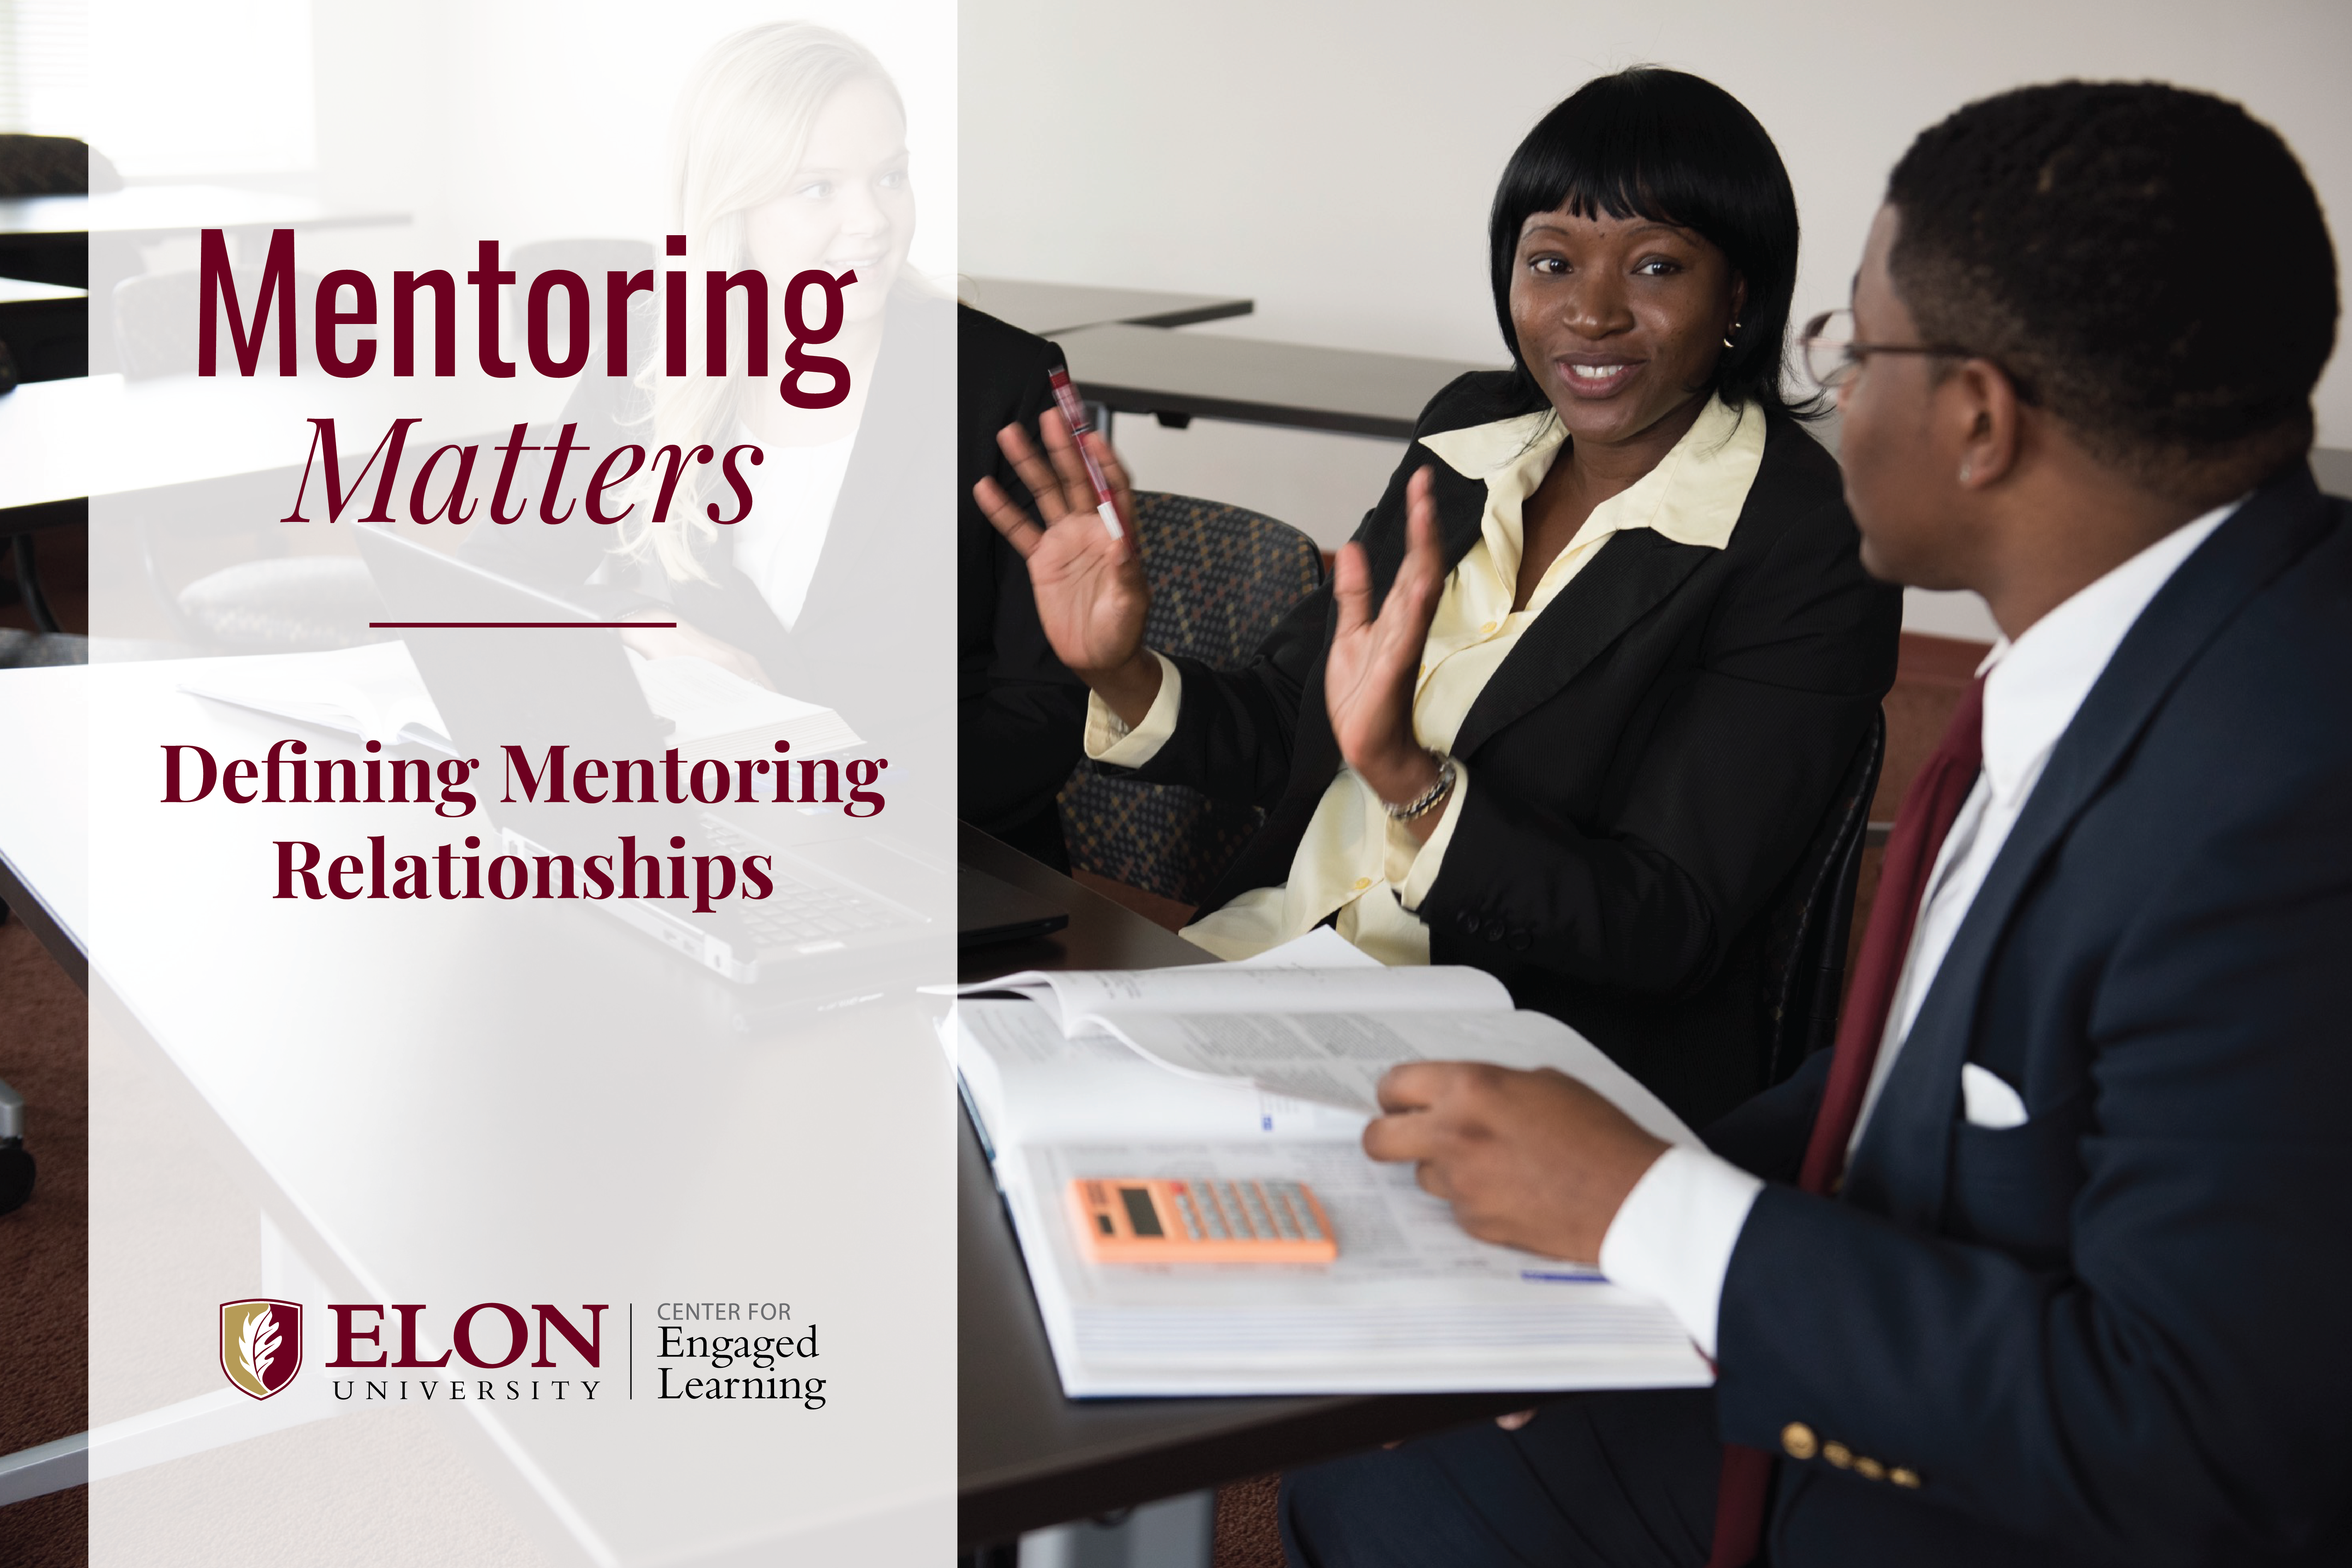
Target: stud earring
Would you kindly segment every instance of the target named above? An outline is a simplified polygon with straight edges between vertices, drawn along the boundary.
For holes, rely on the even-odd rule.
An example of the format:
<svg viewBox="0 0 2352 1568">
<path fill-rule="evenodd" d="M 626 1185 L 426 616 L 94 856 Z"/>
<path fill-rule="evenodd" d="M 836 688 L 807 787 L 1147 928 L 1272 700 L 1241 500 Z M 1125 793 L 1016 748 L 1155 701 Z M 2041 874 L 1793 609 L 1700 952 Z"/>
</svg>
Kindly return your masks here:
<svg viewBox="0 0 2352 1568">
<path fill-rule="evenodd" d="M 1964 485 L 1971 482 L 1972 473 L 1972 465 L 1965 459 L 1958 469 L 1958 481 Z"/>
</svg>

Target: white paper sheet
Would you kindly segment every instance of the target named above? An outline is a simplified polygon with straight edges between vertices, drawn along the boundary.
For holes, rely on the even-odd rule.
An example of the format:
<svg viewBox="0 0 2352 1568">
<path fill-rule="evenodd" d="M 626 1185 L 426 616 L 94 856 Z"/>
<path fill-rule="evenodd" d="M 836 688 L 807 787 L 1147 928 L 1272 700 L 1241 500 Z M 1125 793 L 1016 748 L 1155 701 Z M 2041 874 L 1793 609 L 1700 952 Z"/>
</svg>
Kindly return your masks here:
<svg viewBox="0 0 2352 1568">
<path fill-rule="evenodd" d="M 1444 1204 L 1418 1190 L 1408 1168 L 1373 1164 L 1351 1142 L 1296 1140 L 1152 1144 L 1090 1143 L 1033 1148 L 1017 1160 L 1004 1191 L 1033 1277 L 1065 1390 L 1070 1396 L 1467 1391 L 1706 1385 L 1713 1374 L 1666 1309 L 1606 1283 L 1591 1268 L 1475 1241 L 1457 1227 Z M 1323 1202 L 1341 1247 L 1333 1265 L 1092 1265 L 1076 1249 L 1065 1206 L 1067 1182 L 1077 1177 L 1151 1176 L 1232 1179 L 1281 1177 L 1308 1183 Z"/>
<path fill-rule="evenodd" d="M 1404 1012 L 1508 1013 L 1513 1005 L 1507 989 L 1489 973 L 1465 966 L 1297 968 L 1232 963 L 1144 971 L 1030 971 L 957 988 L 960 995 L 1012 991 L 1045 1007 L 1069 1034 L 1111 1025 L 1141 1013 Z"/>
</svg>

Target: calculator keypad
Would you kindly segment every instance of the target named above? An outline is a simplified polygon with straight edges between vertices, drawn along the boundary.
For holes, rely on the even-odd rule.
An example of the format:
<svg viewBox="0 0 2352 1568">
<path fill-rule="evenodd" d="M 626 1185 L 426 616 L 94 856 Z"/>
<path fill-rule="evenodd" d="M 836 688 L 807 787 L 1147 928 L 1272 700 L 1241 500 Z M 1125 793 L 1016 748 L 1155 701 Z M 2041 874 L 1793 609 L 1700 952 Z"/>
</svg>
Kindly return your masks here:
<svg viewBox="0 0 2352 1568">
<path fill-rule="evenodd" d="M 1338 1244 L 1310 1187 L 1288 1180 L 1186 1180 L 1154 1177 L 1126 1180 L 1080 1178 L 1070 1183 L 1069 1198 L 1081 1244 L 1097 1262 L 1330 1262 L 1337 1258 Z"/>
<path fill-rule="evenodd" d="M 1239 1240 L 1302 1239 L 1320 1241 L 1325 1236 L 1300 1184 L 1278 1179 L 1265 1182 L 1170 1182 L 1179 1216 L 1190 1239 Z"/>
</svg>

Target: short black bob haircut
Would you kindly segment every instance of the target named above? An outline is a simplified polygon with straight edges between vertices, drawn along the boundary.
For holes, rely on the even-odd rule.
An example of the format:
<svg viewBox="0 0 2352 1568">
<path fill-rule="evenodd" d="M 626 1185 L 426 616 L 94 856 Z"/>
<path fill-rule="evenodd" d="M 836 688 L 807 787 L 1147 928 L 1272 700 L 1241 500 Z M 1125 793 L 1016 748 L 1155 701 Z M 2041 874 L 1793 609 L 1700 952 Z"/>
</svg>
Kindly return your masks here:
<svg viewBox="0 0 2352 1568">
<path fill-rule="evenodd" d="M 1576 216 L 1640 217 L 1693 230 L 1720 249 L 1748 287 L 1738 331 L 1717 367 L 1711 387 L 1733 405 L 1752 399 L 1770 411 L 1812 415 L 1819 405 L 1792 407 L 1782 391 L 1787 334 L 1799 253 L 1799 219 L 1791 184 L 1773 141 L 1750 111 L 1722 89 L 1695 75 L 1654 66 L 1638 66 L 1591 79 L 1549 112 L 1519 143 L 1502 174 L 1490 215 L 1490 268 L 1496 317 L 1531 409 L 1547 405 L 1521 356 L 1508 303 L 1520 231 L 1529 216 L 1565 208 Z"/>
<path fill-rule="evenodd" d="M 2163 83 L 2065 81 L 2015 89 L 1969 104 L 1920 134 L 1892 173 L 1886 195 L 1899 223 L 1889 265 L 1895 285 L 1925 338 L 1961 346 L 2002 366 L 2024 397 L 2066 423 L 2095 458 L 2153 485 L 2176 483 L 2182 470 L 2217 463 L 2247 469 L 2247 484 L 2301 455 L 2313 437 L 2310 395 L 2332 353 L 2339 307 L 2335 258 L 2324 215 L 2300 164 L 2278 133 L 2232 101 Z M 2248 245 L 2260 268 L 2247 287 L 2217 279 L 2213 260 L 2221 245 Z"/>
</svg>

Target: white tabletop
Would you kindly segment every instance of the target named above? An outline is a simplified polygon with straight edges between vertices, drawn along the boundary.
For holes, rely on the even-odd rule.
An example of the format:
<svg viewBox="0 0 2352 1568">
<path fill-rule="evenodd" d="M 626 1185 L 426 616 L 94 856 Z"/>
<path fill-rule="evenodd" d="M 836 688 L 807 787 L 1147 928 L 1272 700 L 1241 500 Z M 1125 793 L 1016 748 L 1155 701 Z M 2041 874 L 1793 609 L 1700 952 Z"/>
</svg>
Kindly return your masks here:
<svg viewBox="0 0 2352 1568">
<path fill-rule="evenodd" d="M 288 726 L 180 693 L 181 665 L 152 662 L 0 673 L 0 848 L 89 948 L 94 990 L 113 994 L 324 1249 L 317 1263 L 385 1301 L 605 1301 L 606 1398 L 586 1410 L 502 1402 L 466 1407 L 570 1532 L 577 1557 L 625 1568 L 704 1562 L 913 1560 L 879 1547 L 895 1531 L 944 1542 L 952 1528 L 953 1399 L 952 1081 L 927 1018 L 909 1000 L 816 1016 L 780 1039 L 732 1035 L 710 1010 L 730 987 L 592 909 L 495 903 L 282 902 L 271 898 L 275 838 L 302 837 L 363 848 L 375 833 L 405 850 L 485 827 L 412 806 L 160 805 L 158 742 L 206 745 L 220 756 L 258 756 Z M 792 1301 L 795 1324 L 821 1326 L 823 1361 L 786 1369 L 832 1376 L 833 1405 L 818 1415 L 756 1401 L 689 1408 L 651 1399 L 656 1303 L 684 1299 Z M 635 1402 L 620 1350 L 632 1301 L 635 1319 Z M 943 923 L 937 968 L 954 973 Z M 341 744 L 310 731 L 312 756 Z"/>
<path fill-rule="evenodd" d="M 87 300 L 87 290 L 78 288 L 15 279 L 0 278 L 0 305 L 58 300 Z"/>
<path fill-rule="evenodd" d="M 25 384 L 0 399 L 0 510 L 93 496 L 121 494 L 301 466 L 309 454 L 314 416 L 336 417 L 338 446 L 362 458 L 382 439 L 393 418 L 413 415 L 427 419 L 410 437 L 413 449 L 422 441 L 458 440 L 560 413 L 572 384 L 532 376 L 527 371 L 511 379 L 395 380 L 379 374 L 341 382 L 322 376 L 168 376 L 136 382 L 113 374 Z"/>
<path fill-rule="evenodd" d="M 248 226 L 324 227 L 398 224 L 409 221 L 407 214 L 394 211 L 339 208 L 307 196 L 209 184 L 138 186 L 91 195 L 52 195 L 0 199 L 0 235 L 145 233 Z"/>
</svg>

